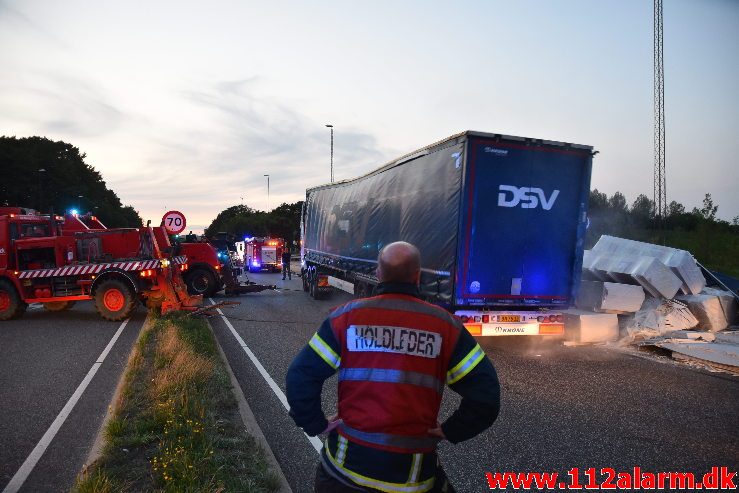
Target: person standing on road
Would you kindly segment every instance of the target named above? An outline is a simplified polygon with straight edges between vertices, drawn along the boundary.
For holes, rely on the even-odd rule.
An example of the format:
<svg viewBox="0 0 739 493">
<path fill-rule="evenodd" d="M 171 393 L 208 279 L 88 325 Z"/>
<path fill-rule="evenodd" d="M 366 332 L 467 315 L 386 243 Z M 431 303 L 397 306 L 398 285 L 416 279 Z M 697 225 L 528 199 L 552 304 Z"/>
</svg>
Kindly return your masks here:
<svg viewBox="0 0 739 493">
<path fill-rule="evenodd" d="M 310 436 L 327 434 L 316 475 L 314 491 L 318 493 L 369 491 L 402 492 L 454 492 L 438 462 L 436 447 L 441 440 L 457 443 L 474 437 L 492 425 L 500 410 L 500 387 L 493 365 L 460 320 L 441 308 L 419 300 L 420 252 L 410 243 L 396 242 L 383 248 L 378 256 L 376 296 L 354 300 L 334 310 L 290 365 L 286 379 L 290 417 Z M 322 385 L 338 370 L 338 414 L 326 419 L 321 406 Z M 459 407 L 442 425 L 437 422 L 444 383 L 463 397 Z"/>
<path fill-rule="evenodd" d="M 281 256 L 282 262 L 282 280 L 285 280 L 287 273 L 288 279 L 291 279 L 291 264 L 290 266 L 291 259 L 291 255 L 289 247 L 285 246 L 283 250 L 282 257 Z"/>
</svg>

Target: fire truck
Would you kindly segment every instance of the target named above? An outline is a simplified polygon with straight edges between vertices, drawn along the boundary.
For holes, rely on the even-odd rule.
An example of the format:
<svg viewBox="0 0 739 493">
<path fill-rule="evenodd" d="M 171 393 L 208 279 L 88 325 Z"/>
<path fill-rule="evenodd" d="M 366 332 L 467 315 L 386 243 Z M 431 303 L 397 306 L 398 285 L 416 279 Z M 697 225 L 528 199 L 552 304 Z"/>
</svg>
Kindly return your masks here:
<svg viewBox="0 0 739 493">
<path fill-rule="evenodd" d="M 94 216 L 41 214 L 33 210 L 20 207 L 0 207 L 0 321 L 21 317 L 30 303 L 40 303 L 49 311 L 67 310 L 77 301 L 91 300 L 102 318 L 116 322 L 127 318 L 135 308 L 138 301 L 163 313 L 176 310 L 195 310 L 202 302 L 202 297 L 189 295 L 180 273 L 186 269 L 186 256 L 174 255 L 166 234 L 157 234 L 158 228 L 149 227 L 108 229 Z"/>
<path fill-rule="evenodd" d="M 258 272 L 262 270 L 268 270 L 272 272 L 280 271 L 282 267 L 282 256 L 285 246 L 283 239 L 266 237 L 267 238 L 256 237 L 256 238 L 246 238 L 246 264 L 250 272 Z"/>
</svg>

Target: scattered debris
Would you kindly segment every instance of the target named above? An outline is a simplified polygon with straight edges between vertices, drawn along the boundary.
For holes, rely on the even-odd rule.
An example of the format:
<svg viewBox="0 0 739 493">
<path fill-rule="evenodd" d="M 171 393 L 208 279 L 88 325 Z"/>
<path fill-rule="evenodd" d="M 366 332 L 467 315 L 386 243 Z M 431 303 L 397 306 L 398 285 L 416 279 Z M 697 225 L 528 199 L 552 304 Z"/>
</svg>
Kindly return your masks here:
<svg viewBox="0 0 739 493">
<path fill-rule="evenodd" d="M 632 324 L 625 329 L 631 341 L 640 340 L 661 335 L 673 331 L 690 329 L 698 325 L 698 321 L 685 304 L 671 300 L 662 301 L 653 299 L 648 299 L 639 311 L 635 313 Z"/>
<path fill-rule="evenodd" d="M 699 265 L 688 251 L 603 235 L 591 250 L 584 252 L 581 288 L 575 305 L 580 309 L 565 312 L 567 346 L 618 340 L 619 345 L 635 345 L 641 349 L 697 365 L 707 365 L 710 369 L 726 371 L 739 375 L 739 331 L 726 331 L 739 321 L 739 306 L 736 294 L 706 286 L 706 280 Z"/>
</svg>

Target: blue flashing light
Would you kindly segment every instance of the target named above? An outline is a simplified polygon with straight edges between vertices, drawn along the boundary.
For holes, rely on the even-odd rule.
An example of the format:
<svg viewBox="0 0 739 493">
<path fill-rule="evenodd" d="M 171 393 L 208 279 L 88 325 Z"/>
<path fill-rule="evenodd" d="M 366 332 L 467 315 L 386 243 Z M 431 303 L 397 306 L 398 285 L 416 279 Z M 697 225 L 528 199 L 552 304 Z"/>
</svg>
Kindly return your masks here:
<svg viewBox="0 0 739 493">
<path fill-rule="evenodd" d="M 71 209 L 70 212 L 73 215 L 78 215 L 78 210 L 76 209 Z"/>
<path fill-rule="evenodd" d="M 257 261 L 253 261 L 252 264 L 255 267 L 260 267 L 260 263 Z"/>
</svg>

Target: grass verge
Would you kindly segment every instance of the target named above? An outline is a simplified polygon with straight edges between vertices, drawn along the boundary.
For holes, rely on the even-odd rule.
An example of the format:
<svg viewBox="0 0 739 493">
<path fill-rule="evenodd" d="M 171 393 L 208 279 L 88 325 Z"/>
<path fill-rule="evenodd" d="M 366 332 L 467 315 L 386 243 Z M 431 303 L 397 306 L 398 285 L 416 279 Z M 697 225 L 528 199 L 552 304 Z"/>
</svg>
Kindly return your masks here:
<svg viewBox="0 0 739 493">
<path fill-rule="evenodd" d="M 210 492 L 233 491 L 258 493 L 276 491 L 279 485 L 277 477 L 270 469 L 260 449 L 243 427 L 228 375 L 219 354 L 212 332 L 204 321 L 175 314 L 157 319 L 143 329 L 130 358 L 123 385 L 113 416 L 104 430 L 106 442 L 100 459 L 80 475 L 72 491 L 80 493 L 134 492 L 143 491 L 168 492 Z"/>
</svg>

